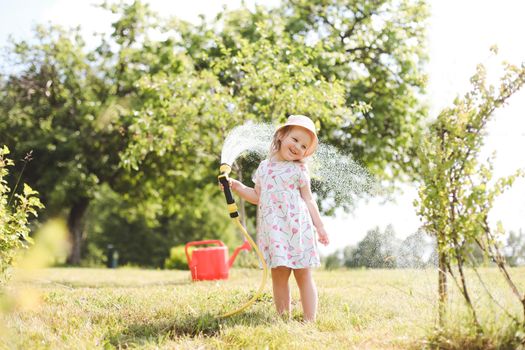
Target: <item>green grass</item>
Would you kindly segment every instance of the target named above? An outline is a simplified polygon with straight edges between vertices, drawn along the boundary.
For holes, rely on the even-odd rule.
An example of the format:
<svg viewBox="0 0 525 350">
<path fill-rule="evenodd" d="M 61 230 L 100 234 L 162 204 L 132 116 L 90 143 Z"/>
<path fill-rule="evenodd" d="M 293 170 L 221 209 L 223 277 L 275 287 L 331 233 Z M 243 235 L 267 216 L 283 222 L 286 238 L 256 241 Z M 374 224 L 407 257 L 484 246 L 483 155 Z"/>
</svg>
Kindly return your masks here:
<svg viewBox="0 0 525 350">
<path fill-rule="evenodd" d="M 450 320 L 446 329 L 436 330 L 436 270 L 372 270 L 330 271 L 316 270 L 314 274 L 319 289 L 320 305 L 317 322 L 309 324 L 301 323 L 301 311 L 297 287 L 292 283 L 294 311 L 291 320 L 283 320 L 276 315 L 272 302 L 270 281 L 266 286 L 264 293 L 255 304 L 244 312 L 226 319 L 216 319 L 216 315 L 229 311 L 243 304 L 257 290 L 262 271 L 245 269 L 232 269 L 229 281 L 191 282 L 189 272 L 160 270 L 53 268 L 14 280 L 7 289 L 0 329 L 4 346 L 8 348 L 30 349 L 157 348 L 198 349 L 265 348 L 278 349 L 415 349 L 440 347 L 452 349 L 471 348 L 499 348 L 503 343 L 514 344 L 520 336 L 508 321 L 500 307 L 491 302 L 480 285 L 473 284 L 474 302 L 483 307 L 480 317 L 486 330 L 485 336 L 481 338 L 473 334 L 457 291 L 451 285 Z M 495 270 L 487 269 L 482 273 L 490 282 L 490 289 L 502 305 L 516 314 L 521 314 L 519 303 L 513 298 Z M 525 269 L 513 269 L 513 274 L 523 287 L 525 280 Z"/>
</svg>

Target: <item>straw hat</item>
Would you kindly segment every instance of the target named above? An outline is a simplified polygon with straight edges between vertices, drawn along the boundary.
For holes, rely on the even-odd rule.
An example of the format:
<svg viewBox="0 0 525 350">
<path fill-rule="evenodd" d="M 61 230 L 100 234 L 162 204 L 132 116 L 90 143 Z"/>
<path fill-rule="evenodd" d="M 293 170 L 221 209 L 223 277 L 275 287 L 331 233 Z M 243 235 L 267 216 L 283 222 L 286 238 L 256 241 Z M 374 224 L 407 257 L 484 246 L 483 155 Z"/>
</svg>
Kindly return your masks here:
<svg viewBox="0 0 525 350">
<path fill-rule="evenodd" d="M 317 147 L 318 143 L 318 139 L 314 122 L 308 117 L 303 115 L 290 115 L 287 120 L 285 124 L 281 125 L 276 131 L 277 132 L 283 128 L 289 126 L 296 126 L 301 127 L 307 130 L 312 136 L 312 143 L 305 153 L 305 157 L 312 155 L 315 151 Z"/>
</svg>

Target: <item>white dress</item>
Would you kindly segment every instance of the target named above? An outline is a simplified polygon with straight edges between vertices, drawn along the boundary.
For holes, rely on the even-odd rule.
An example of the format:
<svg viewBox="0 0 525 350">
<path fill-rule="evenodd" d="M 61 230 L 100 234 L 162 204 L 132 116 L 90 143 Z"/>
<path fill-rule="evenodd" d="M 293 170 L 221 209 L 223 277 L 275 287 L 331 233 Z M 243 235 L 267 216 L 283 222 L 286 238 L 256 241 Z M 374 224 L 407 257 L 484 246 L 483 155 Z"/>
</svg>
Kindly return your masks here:
<svg viewBox="0 0 525 350">
<path fill-rule="evenodd" d="M 260 163 L 252 181 L 260 186 L 260 195 L 257 216 L 257 243 L 269 267 L 285 266 L 296 269 L 321 266 L 317 247 L 315 230 L 307 207 L 300 193 L 300 188 L 310 183 L 307 167 L 299 162 L 265 160 Z"/>
</svg>

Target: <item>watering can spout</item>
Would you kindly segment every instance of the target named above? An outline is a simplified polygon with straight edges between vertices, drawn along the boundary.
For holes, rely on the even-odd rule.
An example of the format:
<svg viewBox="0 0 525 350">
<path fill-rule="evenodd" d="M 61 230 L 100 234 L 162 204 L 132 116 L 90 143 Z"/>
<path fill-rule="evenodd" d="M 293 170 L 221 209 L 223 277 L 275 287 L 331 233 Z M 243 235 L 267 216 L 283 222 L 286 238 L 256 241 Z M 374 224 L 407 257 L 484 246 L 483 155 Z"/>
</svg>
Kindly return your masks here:
<svg viewBox="0 0 525 350">
<path fill-rule="evenodd" d="M 246 240 L 245 240 L 242 245 L 236 248 L 231 256 L 228 261 L 228 267 L 231 268 L 237 256 L 241 250 L 251 251 L 251 246 L 249 242 Z"/>
</svg>

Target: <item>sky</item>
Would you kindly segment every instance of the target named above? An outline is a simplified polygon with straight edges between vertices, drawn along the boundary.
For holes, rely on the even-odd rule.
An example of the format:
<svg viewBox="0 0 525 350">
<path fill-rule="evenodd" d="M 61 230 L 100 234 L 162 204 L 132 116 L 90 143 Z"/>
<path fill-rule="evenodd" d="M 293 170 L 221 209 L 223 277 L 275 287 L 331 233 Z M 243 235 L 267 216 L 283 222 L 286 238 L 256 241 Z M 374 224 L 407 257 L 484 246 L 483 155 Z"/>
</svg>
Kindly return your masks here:
<svg viewBox="0 0 525 350">
<path fill-rule="evenodd" d="M 498 61 L 505 60 L 517 64 L 525 61 L 525 48 L 523 44 L 525 1 L 519 0 L 430 0 L 431 14 L 428 30 L 428 46 L 430 59 L 426 69 L 429 74 L 428 92 L 425 98 L 430 107 L 430 116 L 436 116 L 441 109 L 451 104 L 455 97 L 469 90 L 469 79 L 473 74 L 477 64 L 483 63 L 488 67 L 489 77 L 497 76 L 499 69 Z M 30 38 L 34 24 L 51 22 L 69 26 L 81 25 L 86 33 L 109 31 L 112 15 L 93 7 L 94 0 L 0 0 L 0 47 L 6 42 L 8 35 L 12 35 L 16 39 Z M 355 244 L 365 236 L 368 230 L 378 227 L 382 230 L 391 223 L 398 237 L 402 238 L 417 231 L 421 223 L 412 204 L 417 195 L 416 186 L 402 185 L 403 193 L 396 196 L 394 201 L 385 204 L 381 197 L 360 202 L 352 214 L 339 213 L 334 217 L 324 217 L 323 221 L 331 237 L 331 245 L 320 248 L 322 254 L 327 254 L 350 244 Z M 520 167 L 525 168 L 525 89 L 511 98 L 507 106 L 499 110 L 488 127 L 488 133 L 482 154 L 484 158 L 496 151 L 495 177 L 509 175 Z M 180 0 L 149 0 L 152 8 L 165 16 L 173 15 L 189 21 L 197 21 L 200 13 L 210 18 L 226 4 L 229 10 L 240 6 L 241 0 L 193 0 L 189 2 Z M 501 221 L 507 230 L 525 229 L 525 180 L 521 179 L 510 190 L 497 199 L 491 214 L 491 224 Z M 490 56 L 489 49 L 493 44 L 498 46 L 499 54 L 496 59 Z M 257 2 L 269 6 L 278 5 L 278 0 L 267 0 Z"/>
</svg>

